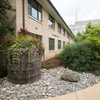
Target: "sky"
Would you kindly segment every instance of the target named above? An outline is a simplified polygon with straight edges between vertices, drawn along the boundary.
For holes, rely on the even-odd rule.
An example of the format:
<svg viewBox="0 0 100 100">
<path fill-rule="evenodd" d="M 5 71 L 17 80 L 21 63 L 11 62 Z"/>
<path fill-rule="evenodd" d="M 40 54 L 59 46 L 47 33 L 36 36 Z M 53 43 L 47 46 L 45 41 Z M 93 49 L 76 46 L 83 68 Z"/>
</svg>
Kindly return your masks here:
<svg viewBox="0 0 100 100">
<path fill-rule="evenodd" d="M 78 21 L 89 20 L 97 19 L 100 19 L 100 0 L 51 0 L 51 1 L 61 16 L 67 24 L 68 25 L 74 24 L 77 18 L 77 22 Z M 77 14 L 77 17 L 76 16 Z"/>
</svg>

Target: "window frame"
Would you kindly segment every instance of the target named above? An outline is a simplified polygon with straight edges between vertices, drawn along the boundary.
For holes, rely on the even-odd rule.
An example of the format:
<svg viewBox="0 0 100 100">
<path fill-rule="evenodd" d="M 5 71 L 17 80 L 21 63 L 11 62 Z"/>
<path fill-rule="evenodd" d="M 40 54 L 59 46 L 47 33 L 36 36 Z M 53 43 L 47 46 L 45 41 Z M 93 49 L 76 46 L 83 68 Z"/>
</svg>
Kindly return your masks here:
<svg viewBox="0 0 100 100">
<path fill-rule="evenodd" d="M 55 20 L 49 13 L 49 27 L 53 29 L 55 29 Z"/>
<path fill-rule="evenodd" d="M 63 49 L 65 45 L 65 41 L 63 41 Z"/>
<path fill-rule="evenodd" d="M 65 36 L 65 29 L 63 29 L 63 36 Z"/>
<path fill-rule="evenodd" d="M 49 38 L 49 51 L 55 50 L 55 39 L 51 38 Z M 51 45 L 50 43 L 51 41 Z M 53 44 L 52 45 L 52 43 L 53 43 Z"/>
<path fill-rule="evenodd" d="M 40 35 L 33 33 L 28 34 L 34 38 L 36 38 L 40 40 L 41 42 L 42 40 L 42 35 Z"/>
<path fill-rule="evenodd" d="M 58 49 L 61 49 L 61 40 L 58 40 Z"/>
<path fill-rule="evenodd" d="M 28 0 L 28 15 L 32 16 L 34 18 L 37 20 L 42 22 L 42 6 L 36 0 Z M 35 11 L 35 10 L 38 11 L 36 12 L 36 16 L 32 15 L 32 8 Z M 35 2 L 37 4 L 37 6 L 35 5 L 36 7 L 33 7 L 34 5 L 32 6 L 32 2 Z M 38 16 L 36 17 L 36 16 Z"/>
<path fill-rule="evenodd" d="M 61 26 L 58 22 L 58 33 L 61 33 Z"/>
</svg>

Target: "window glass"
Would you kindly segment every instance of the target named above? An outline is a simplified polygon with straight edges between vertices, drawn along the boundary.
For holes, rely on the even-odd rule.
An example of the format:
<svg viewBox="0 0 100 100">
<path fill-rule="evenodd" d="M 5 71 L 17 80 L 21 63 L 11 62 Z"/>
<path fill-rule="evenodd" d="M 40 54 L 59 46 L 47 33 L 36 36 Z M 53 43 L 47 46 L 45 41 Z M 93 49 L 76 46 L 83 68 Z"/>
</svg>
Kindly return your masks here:
<svg viewBox="0 0 100 100">
<path fill-rule="evenodd" d="M 31 33 L 30 32 L 30 36 L 31 36 L 38 39 L 42 41 L 42 36 L 37 34 Z"/>
<path fill-rule="evenodd" d="M 39 4 L 38 6 L 38 18 L 41 22 L 42 18 L 42 8 Z"/>
<path fill-rule="evenodd" d="M 49 50 L 54 50 L 54 39 L 50 38 L 49 39 Z"/>
<path fill-rule="evenodd" d="M 50 14 L 49 17 L 49 27 L 53 28 L 54 30 L 55 26 L 55 20 Z"/>
<path fill-rule="evenodd" d="M 61 49 L 61 40 L 58 40 L 58 49 Z"/>
<path fill-rule="evenodd" d="M 63 36 L 65 36 L 65 29 L 63 29 Z"/>
<path fill-rule="evenodd" d="M 63 41 L 63 49 L 65 45 L 65 41 Z"/>
<path fill-rule="evenodd" d="M 61 33 L 61 26 L 58 22 L 58 32 Z"/>
<path fill-rule="evenodd" d="M 36 11 L 33 7 L 32 9 L 32 16 L 37 19 L 37 9 Z"/>
<path fill-rule="evenodd" d="M 28 14 L 35 18 L 36 19 L 40 21 L 42 21 L 42 8 L 40 4 L 35 1 L 37 0 L 28 0 Z"/>
<path fill-rule="evenodd" d="M 28 14 L 31 15 L 31 5 L 30 0 L 28 0 Z"/>
</svg>

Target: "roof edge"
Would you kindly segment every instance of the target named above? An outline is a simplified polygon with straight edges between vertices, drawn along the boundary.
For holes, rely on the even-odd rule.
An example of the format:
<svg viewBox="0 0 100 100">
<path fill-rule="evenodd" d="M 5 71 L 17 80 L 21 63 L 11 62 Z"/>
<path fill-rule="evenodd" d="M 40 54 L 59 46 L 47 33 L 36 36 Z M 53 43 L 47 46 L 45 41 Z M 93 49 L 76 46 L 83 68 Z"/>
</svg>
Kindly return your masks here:
<svg viewBox="0 0 100 100">
<path fill-rule="evenodd" d="M 67 27 L 71 33 L 72 36 L 74 37 L 75 36 L 72 32 L 71 30 L 66 23 L 57 10 L 54 6 L 52 2 L 49 0 L 47 0 L 49 3 L 53 8 L 59 16 L 64 23 Z"/>
</svg>

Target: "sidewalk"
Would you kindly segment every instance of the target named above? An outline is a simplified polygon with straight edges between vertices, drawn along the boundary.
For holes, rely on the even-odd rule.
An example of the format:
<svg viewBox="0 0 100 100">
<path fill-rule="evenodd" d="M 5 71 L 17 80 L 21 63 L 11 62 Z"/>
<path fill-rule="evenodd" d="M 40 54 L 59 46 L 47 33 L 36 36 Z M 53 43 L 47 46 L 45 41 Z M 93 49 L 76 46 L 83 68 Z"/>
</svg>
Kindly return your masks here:
<svg viewBox="0 0 100 100">
<path fill-rule="evenodd" d="M 82 90 L 69 94 L 61 96 L 51 98 L 43 99 L 37 99 L 40 100 L 100 100 L 100 83 L 97 84 L 89 88 Z"/>
</svg>

